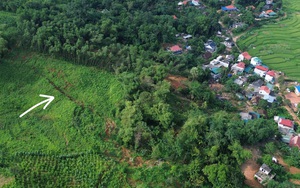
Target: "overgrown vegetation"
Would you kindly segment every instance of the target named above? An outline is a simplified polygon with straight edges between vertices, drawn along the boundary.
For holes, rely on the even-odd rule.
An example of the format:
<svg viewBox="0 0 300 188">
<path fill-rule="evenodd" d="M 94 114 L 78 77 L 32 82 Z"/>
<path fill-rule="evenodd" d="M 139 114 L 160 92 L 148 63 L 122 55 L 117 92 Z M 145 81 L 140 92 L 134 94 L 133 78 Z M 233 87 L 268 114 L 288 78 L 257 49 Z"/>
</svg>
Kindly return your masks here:
<svg viewBox="0 0 300 188">
<path fill-rule="evenodd" d="M 202 11 L 189 5 L 178 9 L 177 4 L 166 1 L 102 1 L 96 0 L 38 1 L 2 0 L 0 4 L 3 16 L 0 20 L 3 24 L 0 41 L 4 41 L 0 47 L 0 53 L 6 55 L 0 62 L 0 81 L 1 85 L 0 102 L 0 173 L 15 176 L 15 181 L 9 187 L 65 187 L 69 186 L 92 187 L 243 187 L 244 176 L 240 171 L 240 165 L 251 157 L 251 153 L 243 148 L 244 145 L 252 145 L 268 140 L 278 133 L 277 126 L 274 121 L 261 118 L 245 123 L 236 113 L 236 108 L 229 101 L 224 102 L 216 98 L 216 93 L 209 88 L 209 72 L 202 69 L 203 43 L 212 38 L 218 40 L 214 35 L 220 28 L 218 23 L 219 15 L 213 5 L 214 1 L 205 1 L 212 6 Z M 39 94 L 55 95 L 55 100 L 46 110 L 36 109 L 20 119 L 20 114 L 41 100 Z M 171 73 L 190 77 L 180 89 L 174 88 L 166 78 Z M 180 46 L 191 45 L 193 49 L 176 56 L 165 49 L 177 42 Z M 186 41 L 175 37 L 177 33 L 193 34 L 193 39 Z M 226 48 L 218 43 L 219 51 Z"/>
</svg>

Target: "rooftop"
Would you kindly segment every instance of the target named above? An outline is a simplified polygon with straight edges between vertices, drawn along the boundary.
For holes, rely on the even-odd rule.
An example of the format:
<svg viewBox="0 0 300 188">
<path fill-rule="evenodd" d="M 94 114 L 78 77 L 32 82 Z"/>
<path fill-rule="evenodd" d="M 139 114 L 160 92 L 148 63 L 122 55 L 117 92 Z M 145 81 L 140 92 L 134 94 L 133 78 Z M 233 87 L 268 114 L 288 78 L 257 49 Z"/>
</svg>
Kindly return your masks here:
<svg viewBox="0 0 300 188">
<path fill-rule="evenodd" d="M 261 86 L 260 89 L 261 90 L 265 91 L 266 93 L 270 94 L 270 89 L 266 86 Z"/>
<path fill-rule="evenodd" d="M 291 138 L 289 145 L 292 147 L 292 146 L 297 147 L 300 149 L 300 137 L 299 136 L 295 136 Z"/>
<path fill-rule="evenodd" d="M 288 127 L 293 128 L 294 123 L 293 122 L 293 121 L 286 119 L 280 119 L 280 121 L 278 123 Z"/>
<path fill-rule="evenodd" d="M 244 68 L 245 68 L 245 63 L 243 62 L 241 62 L 237 64 L 237 67 Z"/>
<path fill-rule="evenodd" d="M 243 55 L 245 59 L 250 60 L 251 58 L 251 57 L 248 52 L 243 52 L 242 55 Z"/>
<path fill-rule="evenodd" d="M 268 68 L 265 67 L 260 65 L 258 65 L 254 68 L 264 71 L 268 71 Z"/>
<path fill-rule="evenodd" d="M 173 52 L 177 52 L 182 50 L 182 47 L 181 49 L 179 45 L 175 45 L 173 46 L 169 49 Z"/>
<path fill-rule="evenodd" d="M 268 70 L 267 75 L 274 77 L 275 77 L 275 72 L 273 71 L 269 71 Z"/>
</svg>

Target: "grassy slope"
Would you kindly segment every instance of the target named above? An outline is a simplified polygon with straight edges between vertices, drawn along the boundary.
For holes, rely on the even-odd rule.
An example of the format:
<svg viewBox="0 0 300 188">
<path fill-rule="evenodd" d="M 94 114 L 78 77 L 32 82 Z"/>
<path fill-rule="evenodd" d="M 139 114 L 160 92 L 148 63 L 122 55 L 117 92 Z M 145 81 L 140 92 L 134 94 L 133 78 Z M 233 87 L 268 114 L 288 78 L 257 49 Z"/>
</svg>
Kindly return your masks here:
<svg viewBox="0 0 300 188">
<path fill-rule="evenodd" d="M 11 153 L 22 151 L 35 151 L 40 150 L 46 152 L 74 152 L 90 150 L 95 142 L 93 135 L 95 130 L 99 130 L 98 126 L 103 128 L 106 118 L 111 118 L 118 102 L 123 98 L 123 90 L 120 84 L 113 75 L 96 69 L 81 66 L 49 58 L 34 55 L 20 56 L 15 55 L 0 64 L 0 143 L 4 143 Z M 43 111 L 42 106 L 38 107 L 20 119 L 19 115 L 34 105 L 43 100 L 38 94 L 54 95 L 56 99 Z M 82 113 L 80 120 L 76 120 L 74 114 L 74 110 L 80 111 L 80 106 L 84 106 L 89 110 L 95 113 Z"/>
<path fill-rule="evenodd" d="M 284 7 L 284 11 L 288 11 L 288 18 L 279 22 L 266 25 L 258 29 L 249 32 L 246 36 L 241 38 L 238 42 L 238 44 L 248 47 L 247 51 L 253 56 L 257 56 L 261 58 L 265 64 L 267 64 L 271 68 L 286 73 L 288 77 L 300 81 L 300 59 L 299 53 L 300 51 L 299 46 L 300 32 L 299 34 L 300 26 L 300 3 L 296 0 L 283 0 Z"/>
</svg>

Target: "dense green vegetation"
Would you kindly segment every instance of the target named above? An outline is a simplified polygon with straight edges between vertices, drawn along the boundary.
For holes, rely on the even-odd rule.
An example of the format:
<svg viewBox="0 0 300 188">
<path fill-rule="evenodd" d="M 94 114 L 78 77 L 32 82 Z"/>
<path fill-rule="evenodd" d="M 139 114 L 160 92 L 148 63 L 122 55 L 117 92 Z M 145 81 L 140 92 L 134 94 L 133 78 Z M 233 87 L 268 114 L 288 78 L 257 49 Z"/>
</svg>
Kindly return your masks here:
<svg viewBox="0 0 300 188">
<path fill-rule="evenodd" d="M 218 23 L 219 15 L 216 10 L 215 6 L 227 5 L 228 1 L 221 2 L 212 0 L 204 1 L 208 6 L 202 11 L 190 5 L 177 9 L 177 2 L 161 1 L 130 1 L 70 0 L 66 1 L 54 0 L 50 1 L 2 0 L 0 4 L 0 53 L 1 57 L 0 72 L 1 93 L 0 98 L 0 174 L 14 176 L 16 180 L 7 187 L 66 187 L 70 186 L 85 187 L 243 187 L 244 177 L 240 170 L 240 165 L 252 156 L 243 146 L 252 146 L 273 138 L 278 132 L 276 123 L 272 120 L 261 118 L 244 123 L 236 112 L 237 108 L 229 101 L 218 100 L 215 92 L 209 88 L 209 71 L 202 70 L 203 43 L 212 38 L 218 43 L 219 51 L 223 50 L 214 34 L 221 28 Z M 54 95 L 56 99 L 43 111 L 41 106 L 20 118 L 20 114 L 42 100 L 38 94 Z M 179 74 L 190 78 L 182 89 L 176 89 L 165 79 L 168 74 Z M 191 45 L 193 49 L 178 56 L 166 51 L 166 47 L 177 43 L 182 46 Z M 174 37 L 178 33 L 191 33 L 194 37 L 188 41 Z M 263 103 L 259 108 L 267 108 Z M 228 80 L 225 75 L 221 81 Z"/>
<path fill-rule="evenodd" d="M 240 48 L 247 51 L 252 55 L 252 54 L 261 58 L 265 64 L 269 66 L 273 69 L 284 72 L 289 78 L 294 79 L 299 81 L 299 68 L 300 62 L 298 56 L 299 51 L 297 39 L 299 38 L 299 32 L 298 34 L 299 26 L 298 22 L 300 18 L 298 14 L 300 8 L 299 3 L 295 0 L 290 1 L 283 1 L 284 9 L 287 13 L 287 17 L 280 21 L 269 24 L 263 25 L 260 29 L 251 30 L 238 41 Z"/>
</svg>

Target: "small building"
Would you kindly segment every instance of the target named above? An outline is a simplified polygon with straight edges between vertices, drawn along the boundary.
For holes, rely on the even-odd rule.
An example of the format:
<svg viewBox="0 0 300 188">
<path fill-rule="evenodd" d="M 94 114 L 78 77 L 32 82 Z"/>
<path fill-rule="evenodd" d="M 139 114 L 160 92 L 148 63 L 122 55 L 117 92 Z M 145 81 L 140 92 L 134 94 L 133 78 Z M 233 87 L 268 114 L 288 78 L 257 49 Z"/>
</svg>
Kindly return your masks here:
<svg viewBox="0 0 300 188">
<path fill-rule="evenodd" d="M 199 1 L 200 0 L 192 0 L 191 5 L 196 6 L 200 6 Z"/>
<path fill-rule="evenodd" d="M 253 72 L 254 66 L 250 64 L 251 65 L 247 65 L 244 70 L 244 72 L 248 74 L 249 74 L 252 70 Z"/>
<path fill-rule="evenodd" d="M 266 85 L 270 90 L 271 91 L 275 90 L 274 89 L 274 85 L 269 83 L 266 84 Z"/>
<path fill-rule="evenodd" d="M 186 35 L 185 36 L 184 34 L 183 39 L 188 39 L 192 38 L 192 35 L 188 34 Z"/>
<path fill-rule="evenodd" d="M 217 50 L 217 46 L 215 42 L 214 41 L 209 39 L 207 42 L 207 43 L 204 44 L 205 50 L 206 51 L 213 53 L 214 52 Z"/>
<path fill-rule="evenodd" d="M 226 54 L 225 59 L 231 62 L 234 60 L 234 55 L 227 55 Z"/>
<path fill-rule="evenodd" d="M 256 81 L 255 81 L 250 84 L 249 85 L 247 89 L 247 90 L 252 92 L 257 93 L 259 92 L 260 88 L 264 83 L 264 81 L 260 79 Z"/>
<path fill-rule="evenodd" d="M 265 67 L 260 65 L 256 65 L 258 66 L 255 66 L 254 73 L 255 73 L 261 77 L 264 77 L 266 74 L 268 70 L 269 69 Z"/>
<path fill-rule="evenodd" d="M 296 148 L 300 149 L 300 137 L 298 136 L 294 136 L 290 139 L 289 146 L 292 147 L 298 147 Z"/>
<path fill-rule="evenodd" d="M 266 4 L 268 5 L 273 4 L 273 0 L 266 0 Z"/>
<path fill-rule="evenodd" d="M 238 63 L 233 65 L 231 69 L 232 71 L 237 72 L 243 72 L 245 68 L 245 63 L 244 62 L 240 62 Z"/>
<path fill-rule="evenodd" d="M 238 78 L 234 80 L 234 83 L 240 86 L 242 86 L 244 83 L 244 81 Z"/>
<path fill-rule="evenodd" d="M 268 166 L 265 164 L 263 164 L 260 168 L 259 170 L 254 176 L 259 182 L 260 183 L 264 185 L 266 185 L 268 182 L 269 181 L 275 177 L 275 174 L 272 175 L 271 173 L 272 169 Z"/>
<path fill-rule="evenodd" d="M 262 60 L 261 59 L 257 57 L 253 57 L 252 59 L 251 57 L 251 62 L 250 63 L 254 66 L 261 65 L 262 64 Z"/>
<path fill-rule="evenodd" d="M 227 5 L 229 6 L 221 7 L 222 11 L 228 12 L 229 11 L 238 11 L 238 9 L 233 5 Z"/>
<path fill-rule="evenodd" d="M 250 61 L 251 59 L 251 57 L 248 52 L 245 52 L 241 53 L 238 57 L 238 61 L 242 61 L 245 60 L 245 59 Z"/>
<path fill-rule="evenodd" d="M 266 73 L 265 80 L 267 82 L 274 83 L 275 81 L 275 72 L 273 71 L 269 71 Z"/>
<path fill-rule="evenodd" d="M 278 130 L 282 133 L 282 136 L 281 141 L 287 144 L 289 144 L 291 140 L 292 137 L 294 136 L 295 132 L 294 130 L 290 130 L 284 133 L 280 131 L 282 130 Z"/>
<path fill-rule="evenodd" d="M 280 118 L 278 122 L 278 126 L 286 129 L 293 129 L 294 131 L 294 122 L 288 119 Z"/>
<path fill-rule="evenodd" d="M 171 47 L 170 50 L 172 52 L 174 53 L 172 54 L 181 54 L 182 53 L 182 49 L 179 45 L 175 45 Z"/>
<path fill-rule="evenodd" d="M 269 96 L 271 91 L 269 89 L 267 86 L 261 86 L 259 92 L 259 94 L 263 96 L 264 100 L 265 98 L 269 98 L 267 97 Z"/>
<path fill-rule="evenodd" d="M 244 100 L 244 96 L 240 93 L 236 93 L 237 98 L 240 100 Z"/>
<path fill-rule="evenodd" d="M 295 91 L 294 91 L 297 96 L 300 96 L 300 85 L 296 86 L 295 87 Z"/>
<path fill-rule="evenodd" d="M 272 17 L 278 15 L 272 10 L 265 10 L 264 12 L 263 10 L 259 16 L 261 18 L 265 18 Z M 266 6 L 268 6 L 267 4 Z"/>
<path fill-rule="evenodd" d="M 247 121 L 252 119 L 252 117 L 249 113 L 241 112 L 238 114 L 240 115 L 242 120 L 246 122 L 247 122 Z"/>
</svg>

